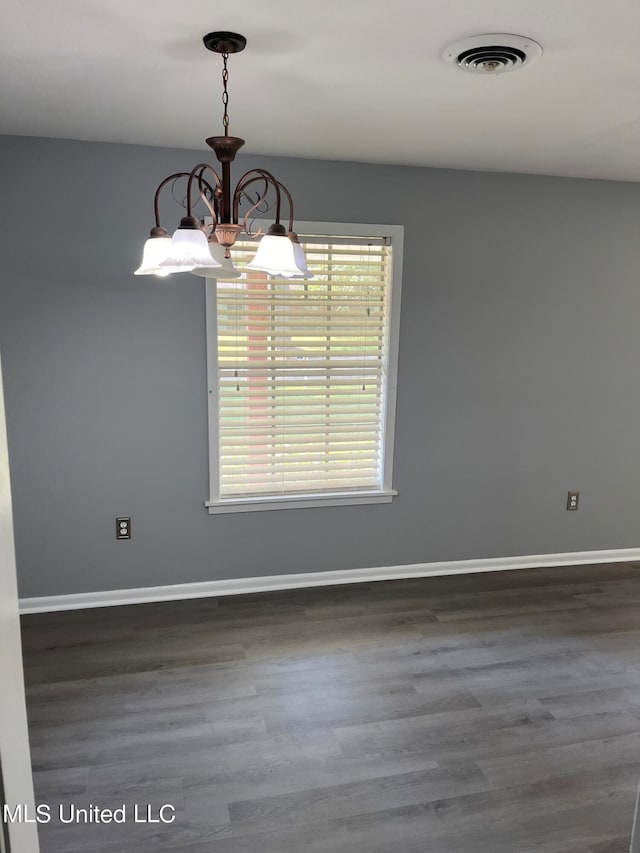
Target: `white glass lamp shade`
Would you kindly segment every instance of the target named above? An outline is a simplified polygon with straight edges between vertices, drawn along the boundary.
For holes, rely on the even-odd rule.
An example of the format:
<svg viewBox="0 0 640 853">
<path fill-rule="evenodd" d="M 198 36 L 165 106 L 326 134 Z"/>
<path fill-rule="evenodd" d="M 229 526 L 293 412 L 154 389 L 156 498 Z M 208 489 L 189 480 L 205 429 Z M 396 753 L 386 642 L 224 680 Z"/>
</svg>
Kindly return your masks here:
<svg viewBox="0 0 640 853">
<path fill-rule="evenodd" d="M 164 268 L 159 265 L 166 259 L 170 250 L 171 243 L 171 239 L 168 235 L 163 237 L 150 237 L 145 243 L 141 265 L 134 272 L 135 275 L 156 275 L 161 277 L 165 277 L 170 274 L 170 270 Z"/>
<path fill-rule="evenodd" d="M 161 268 L 166 269 L 170 272 L 187 272 L 200 267 L 211 267 L 213 259 L 209 250 L 207 238 L 204 232 L 199 228 L 189 224 L 185 225 L 185 218 L 182 219 L 181 226 L 174 232 L 169 252 L 165 260 L 160 264 Z"/>
<path fill-rule="evenodd" d="M 294 252 L 294 257 L 296 265 L 303 272 L 296 274 L 281 273 L 281 275 L 285 278 L 309 280 L 313 278 L 313 274 L 308 270 L 303 249 L 298 241 L 292 239 L 292 243 Z"/>
<path fill-rule="evenodd" d="M 289 277 L 298 276 L 304 276 L 307 270 L 302 253 L 303 266 L 299 266 L 296 257 L 292 240 L 286 235 L 273 234 L 267 233 L 260 240 L 256 254 L 253 260 L 246 265 L 248 269 L 267 272 L 272 275 Z"/>
<path fill-rule="evenodd" d="M 226 279 L 232 279 L 240 277 L 241 273 L 235 268 L 230 258 L 225 258 L 225 247 L 216 241 L 209 241 L 209 251 L 212 258 L 208 267 L 201 267 L 191 270 L 192 274 L 207 278 Z"/>
</svg>

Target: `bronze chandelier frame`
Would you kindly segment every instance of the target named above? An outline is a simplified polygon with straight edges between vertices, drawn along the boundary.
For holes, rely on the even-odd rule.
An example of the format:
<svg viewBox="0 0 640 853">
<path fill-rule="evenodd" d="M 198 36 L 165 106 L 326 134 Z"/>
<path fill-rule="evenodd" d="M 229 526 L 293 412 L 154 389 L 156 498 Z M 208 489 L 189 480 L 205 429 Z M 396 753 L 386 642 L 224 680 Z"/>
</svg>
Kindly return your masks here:
<svg viewBox="0 0 640 853">
<path fill-rule="evenodd" d="M 230 249 L 242 232 L 253 238 L 260 235 L 260 230 L 253 232 L 250 224 L 252 215 L 258 210 L 264 213 L 270 195 L 275 196 L 275 223 L 269 227 L 267 234 L 289 237 L 297 243 L 293 225 L 294 215 L 293 199 L 288 189 L 266 169 L 254 168 L 242 175 L 232 193 L 231 165 L 245 140 L 229 134 L 228 97 L 228 56 L 241 51 L 246 47 L 246 38 L 240 34 L 217 30 L 203 37 L 204 47 L 223 56 L 223 95 L 224 113 L 223 117 L 224 135 L 208 137 L 206 142 L 213 150 L 221 166 L 221 175 L 208 163 L 199 163 L 189 172 L 177 172 L 163 179 L 156 189 L 154 200 L 155 226 L 151 229 L 150 237 L 168 237 L 169 233 L 160 223 L 160 196 L 163 189 L 181 179 L 187 179 L 185 206 L 186 214 L 180 221 L 180 228 L 202 228 L 202 222 L 193 215 L 194 191 L 196 192 L 195 203 L 202 200 L 213 218 L 212 236 L 225 248 L 225 257 L 230 258 Z M 288 230 L 280 223 L 284 198 L 288 206 Z M 240 206 L 244 202 L 250 205 L 240 220 Z"/>
</svg>

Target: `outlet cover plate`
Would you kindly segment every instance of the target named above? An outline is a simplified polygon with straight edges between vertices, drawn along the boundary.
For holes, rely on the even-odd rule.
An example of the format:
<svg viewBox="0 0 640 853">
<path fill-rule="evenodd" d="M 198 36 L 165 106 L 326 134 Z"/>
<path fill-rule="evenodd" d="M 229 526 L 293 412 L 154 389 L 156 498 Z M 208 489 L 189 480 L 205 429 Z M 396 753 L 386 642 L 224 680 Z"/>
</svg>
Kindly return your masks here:
<svg viewBox="0 0 640 853">
<path fill-rule="evenodd" d="M 116 537 L 118 540 L 131 539 L 131 517 L 118 517 L 116 520 Z"/>
</svg>

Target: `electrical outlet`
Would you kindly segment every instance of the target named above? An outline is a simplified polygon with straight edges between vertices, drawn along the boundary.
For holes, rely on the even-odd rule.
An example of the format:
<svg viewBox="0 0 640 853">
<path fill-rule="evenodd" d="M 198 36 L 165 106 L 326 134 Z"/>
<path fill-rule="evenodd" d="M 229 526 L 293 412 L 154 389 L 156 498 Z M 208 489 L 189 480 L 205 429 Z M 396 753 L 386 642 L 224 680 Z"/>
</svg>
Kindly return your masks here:
<svg viewBox="0 0 640 853">
<path fill-rule="evenodd" d="M 567 503 L 566 507 L 567 511 L 577 511 L 579 503 L 579 491 L 569 491 L 567 497 Z"/>
<path fill-rule="evenodd" d="M 116 520 L 116 538 L 120 540 L 127 539 L 131 539 L 131 517 L 118 517 Z"/>
</svg>

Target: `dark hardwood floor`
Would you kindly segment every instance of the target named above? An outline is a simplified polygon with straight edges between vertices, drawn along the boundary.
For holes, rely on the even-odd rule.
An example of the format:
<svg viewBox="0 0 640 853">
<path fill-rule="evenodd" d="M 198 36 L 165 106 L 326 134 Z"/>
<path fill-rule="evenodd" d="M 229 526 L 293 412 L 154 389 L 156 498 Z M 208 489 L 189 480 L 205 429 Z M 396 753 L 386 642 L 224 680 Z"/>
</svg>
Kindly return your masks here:
<svg viewBox="0 0 640 853">
<path fill-rule="evenodd" d="M 446 853 L 622 853 L 627 852 L 640 766 L 640 568 L 620 564 L 458 576 L 30 616 L 22 620 L 36 799 L 54 805 L 54 820 L 40 829 L 43 853 Z M 171 804 L 177 809 L 174 824 L 64 825 L 57 820 L 58 804 L 108 808 Z"/>
</svg>

